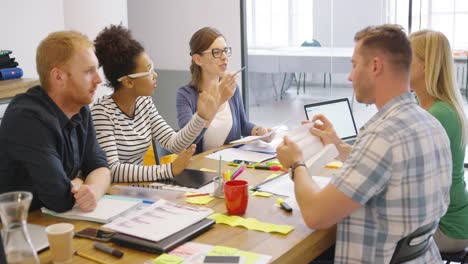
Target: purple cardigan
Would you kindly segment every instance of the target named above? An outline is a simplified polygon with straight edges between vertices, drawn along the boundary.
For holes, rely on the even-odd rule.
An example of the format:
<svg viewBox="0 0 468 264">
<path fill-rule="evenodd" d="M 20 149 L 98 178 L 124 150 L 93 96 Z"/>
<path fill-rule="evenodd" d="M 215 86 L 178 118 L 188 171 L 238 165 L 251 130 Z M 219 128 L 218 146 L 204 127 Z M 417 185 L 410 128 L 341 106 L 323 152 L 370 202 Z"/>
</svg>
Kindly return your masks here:
<svg viewBox="0 0 468 264">
<path fill-rule="evenodd" d="M 242 99 L 238 87 L 236 87 L 235 93 L 229 100 L 229 104 L 231 108 L 233 125 L 224 143 L 226 144 L 234 140 L 240 139 L 243 136 L 247 136 L 251 135 L 251 132 L 255 125 L 247 120 L 246 113 L 245 115 Z M 179 128 L 183 128 L 191 119 L 197 108 L 198 93 L 194 87 L 189 85 L 187 85 L 178 89 L 176 99 L 177 116 Z M 200 153 L 204 151 L 203 146 L 203 139 L 206 127 L 195 140 L 193 143 L 197 145 L 195 153 Z"/>
</svg>

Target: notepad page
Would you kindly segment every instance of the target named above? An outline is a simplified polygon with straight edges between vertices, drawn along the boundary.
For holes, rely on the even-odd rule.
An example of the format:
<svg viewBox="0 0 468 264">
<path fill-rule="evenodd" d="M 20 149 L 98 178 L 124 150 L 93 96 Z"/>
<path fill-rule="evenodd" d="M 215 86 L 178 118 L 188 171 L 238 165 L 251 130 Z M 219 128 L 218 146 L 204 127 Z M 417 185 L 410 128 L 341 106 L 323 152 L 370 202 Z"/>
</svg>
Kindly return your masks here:
<svg viewBox="0 0 468 264">
<path fill-rule="evenodd" d="M 98 202 L 96 209 L 91 212 L 84 212 L 76 206 L 71 210 L 63 213 L 57 213 L 51 210 L 45 208 L 41 208 L 41 211 L 44 213 L 53 215 L 59 217 L 82 220 L 91 221 L 101 223 L 107 223 L 111 221 L 115 218 L 127 211 L 135 207 L 140 204 L 142 200 L 140 199 L 131 198 L 120 196 L 104 195 Z"/>
<path fill-rule="evenodd" d="M 133 212 L 110 223 L 103 226 L 104 228 L 108 228 L 121 233 L 152 241 L 157 242 L 195 223 L 196 223 L 214 213 L 213 209 L 201 207 L 191 207 L 174 203 L 161 199 L 149 206 L 140 210 Z"/>
</svg>

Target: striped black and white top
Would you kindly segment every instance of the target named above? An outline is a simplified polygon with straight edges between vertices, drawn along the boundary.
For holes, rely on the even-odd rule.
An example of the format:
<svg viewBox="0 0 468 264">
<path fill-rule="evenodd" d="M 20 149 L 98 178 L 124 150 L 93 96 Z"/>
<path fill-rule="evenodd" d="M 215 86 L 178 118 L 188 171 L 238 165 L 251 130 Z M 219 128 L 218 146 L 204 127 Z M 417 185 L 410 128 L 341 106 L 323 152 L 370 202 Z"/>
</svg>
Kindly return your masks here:
<svg viewBox="0 0 468 264">
<path fill-rule="evenodd" d="M 206 121 L 197 114 L 195 114 L 187 126 L 176 133 L 166 122 L 158 112 L 153 102 L 151 97 L 138 97 L 136 101 L 134 117 L 132 118 L 123 113 L 111 97 L 108 95 L 99 99 L 97 103 L 92 106 L 92 116 L 96 132 L 96 136 L 101 148 L 105 151 L 111 172 L 113 182 L 132 182 L 155 181 L 161 179 L 173 178 L 171 164 L 163 165 L 143 166 L 143 158 L 149 147 L 153 138 L 160 143 L 160 145 L 174 153 L 178 153 L 190 146 L 203 129 Z"/>
</svg>

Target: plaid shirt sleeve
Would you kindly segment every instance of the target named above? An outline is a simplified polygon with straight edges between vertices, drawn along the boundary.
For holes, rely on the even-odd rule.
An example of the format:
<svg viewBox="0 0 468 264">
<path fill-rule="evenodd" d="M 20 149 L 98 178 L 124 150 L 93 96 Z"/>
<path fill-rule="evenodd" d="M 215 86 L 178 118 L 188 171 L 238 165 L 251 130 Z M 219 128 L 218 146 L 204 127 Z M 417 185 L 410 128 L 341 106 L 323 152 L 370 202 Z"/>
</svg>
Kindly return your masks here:
<svg viewBox="0 0 468 264">
<path fill-rule="evenodd" d="M 375 133 L 368 133 L 359 139 L 360 142 L 366 142 L 355 146 L 350 156 L 344 165 L 341 170 L 340 176 L 332 178 L 332 183 L 341 191 L 354 200 L 363 205 L 371 198 L 381 191 L 386 185 L 391 175 L 392 153 L 391 144 L 387 138 Z"/>
</svg>

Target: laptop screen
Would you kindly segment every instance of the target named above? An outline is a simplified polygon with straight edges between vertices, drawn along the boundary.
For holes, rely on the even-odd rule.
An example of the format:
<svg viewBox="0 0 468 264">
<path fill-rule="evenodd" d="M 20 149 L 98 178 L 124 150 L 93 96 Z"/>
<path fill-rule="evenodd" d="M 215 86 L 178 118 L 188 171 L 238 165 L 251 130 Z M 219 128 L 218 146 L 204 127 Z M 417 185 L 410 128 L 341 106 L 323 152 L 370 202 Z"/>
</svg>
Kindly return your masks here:
<svg viewBox="0 0 468 264">
<path fill-rule="evenodd" d="M 344 98 L 335 100 L 316 103 L 305 105 L 304 107 L 307 119 L 307 120 L 311 120 L 314 115 L 319 114 L 323 114 L 333 125 L 338 135 L 341 139 L 346 139 L 353 138 L 357 136 L 357 131 L 354 119 L 349 102 L 347 98 Z"/>
</svg>

